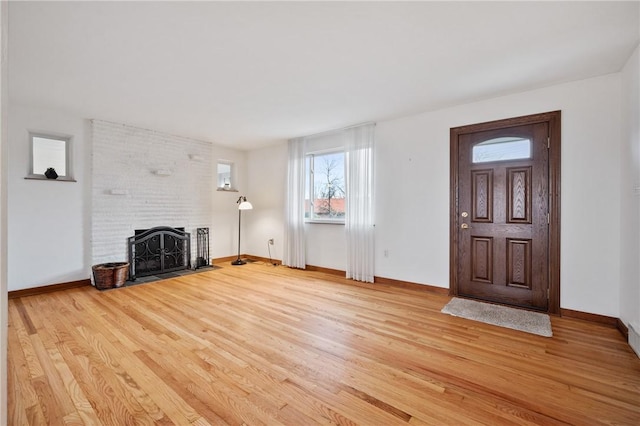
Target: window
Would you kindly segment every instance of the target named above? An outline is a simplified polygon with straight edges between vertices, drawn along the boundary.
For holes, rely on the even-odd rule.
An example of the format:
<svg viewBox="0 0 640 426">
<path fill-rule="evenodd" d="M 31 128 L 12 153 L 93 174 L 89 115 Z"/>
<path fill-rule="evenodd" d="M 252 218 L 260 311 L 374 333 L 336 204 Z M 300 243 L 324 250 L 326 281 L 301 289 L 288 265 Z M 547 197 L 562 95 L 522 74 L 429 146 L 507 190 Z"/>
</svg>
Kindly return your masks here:
<svg viewBox="0 0 640 426">
<path fill-rule="evenodd" d="M 306 156 L 305 219 L 309 222 L 319 222 L 344 223 L 345 213 L 345 155 L 343 151 L 334 152 L 314 153 Z"/>
<path fill-rule="evenodd" d="M 219 190 L 234 190 L 234 185 L 235 185 L 233 173 L 234 172 L 233 163 L 229 161 L 223 160 L 219 160 L 217 164 L 217 186 Z"/>
<path fill-rule="evenodd" d="M 70 137 L 65 137 L 34 133 L 30 133 L 31 159 L 29 174 L 31 178 L 45 178 L 46 171 L 51 168 L 55 170 L 59 180 L 72 180 L 70 162 Z"/>
<path fill-rule="evenodd" d="M 499 161 L 515 160 L 520 159 L 527 159 L 531 158 L 531 140 L 517 137 L 499 137 L 474 145 L 472 151 L 473 163 L 481 163 Z"/>
</svg>

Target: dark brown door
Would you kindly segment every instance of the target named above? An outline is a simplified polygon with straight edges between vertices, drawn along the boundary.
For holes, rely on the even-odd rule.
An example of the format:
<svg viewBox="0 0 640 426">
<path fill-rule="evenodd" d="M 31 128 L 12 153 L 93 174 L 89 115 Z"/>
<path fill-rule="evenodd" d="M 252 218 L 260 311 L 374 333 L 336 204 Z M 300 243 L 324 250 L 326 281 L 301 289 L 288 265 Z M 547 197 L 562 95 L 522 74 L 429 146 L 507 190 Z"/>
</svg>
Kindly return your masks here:
<svg viewBox="0 0 640 426">
<path fill-rule="evenodd" d="M 531 124 L 460 134 L 457 140 L 458 183 L 457 258 L 457 294 L 461 296 L 548 311 L 549 260 L 549 122 Z"/>
</svg>

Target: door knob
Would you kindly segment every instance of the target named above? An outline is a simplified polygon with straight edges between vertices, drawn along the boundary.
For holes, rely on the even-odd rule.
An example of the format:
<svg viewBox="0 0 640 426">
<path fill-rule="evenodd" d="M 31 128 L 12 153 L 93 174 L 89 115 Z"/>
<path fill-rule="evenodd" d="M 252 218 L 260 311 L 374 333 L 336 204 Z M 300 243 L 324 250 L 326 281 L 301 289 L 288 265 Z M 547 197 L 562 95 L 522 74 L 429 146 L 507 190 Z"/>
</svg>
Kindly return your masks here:
<svg viewBox="0 0 640 426">
<path fill-rule="evenodd" d="M 466 223 L 462 223 L 460 227 L 462 228 L 460 229 L 468 229 L 469 227 L 470 226 Z"/>
</svg>

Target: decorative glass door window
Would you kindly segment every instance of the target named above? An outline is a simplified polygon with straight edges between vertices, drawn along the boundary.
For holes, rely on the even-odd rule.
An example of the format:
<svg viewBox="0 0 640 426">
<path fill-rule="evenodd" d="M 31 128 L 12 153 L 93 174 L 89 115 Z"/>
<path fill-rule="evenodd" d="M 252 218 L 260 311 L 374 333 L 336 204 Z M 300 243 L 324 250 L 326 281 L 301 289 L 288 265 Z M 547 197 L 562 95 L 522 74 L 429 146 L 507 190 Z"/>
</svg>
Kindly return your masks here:
<svg viewBox="0 0 640 426">
<path fill-rule="evenodd" d="M 472 151 L 472 163 L 481 163 L 514 160 L 531 158 L 531 142 L 529 139 L 516 137 L 501 137 L 488 140 L 473 146 Z"/>
</svg>

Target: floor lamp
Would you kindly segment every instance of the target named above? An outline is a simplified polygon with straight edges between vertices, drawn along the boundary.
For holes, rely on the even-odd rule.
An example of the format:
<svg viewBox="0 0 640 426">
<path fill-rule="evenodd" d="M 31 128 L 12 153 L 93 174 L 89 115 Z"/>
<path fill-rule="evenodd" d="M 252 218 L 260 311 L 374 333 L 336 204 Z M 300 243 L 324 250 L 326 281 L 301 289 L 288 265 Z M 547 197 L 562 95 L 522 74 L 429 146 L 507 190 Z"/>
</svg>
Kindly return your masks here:
<svg viewBox="0 0 640 426">
<path fill-rule="evenodd" d="M 236 260 L 232 262 L 232 265 L 243 265 L 247 263 L 240 258 L 241 249 L 240 251 L 241 231 L 241 218 L 242 210 L 251 210 L 252 206 L 250 202 L 247 201 L 245 196 L 240 196 L 238 200 L 237 200 L 239 216 L 238 235 L 238 256 Z"/>
</svg>

